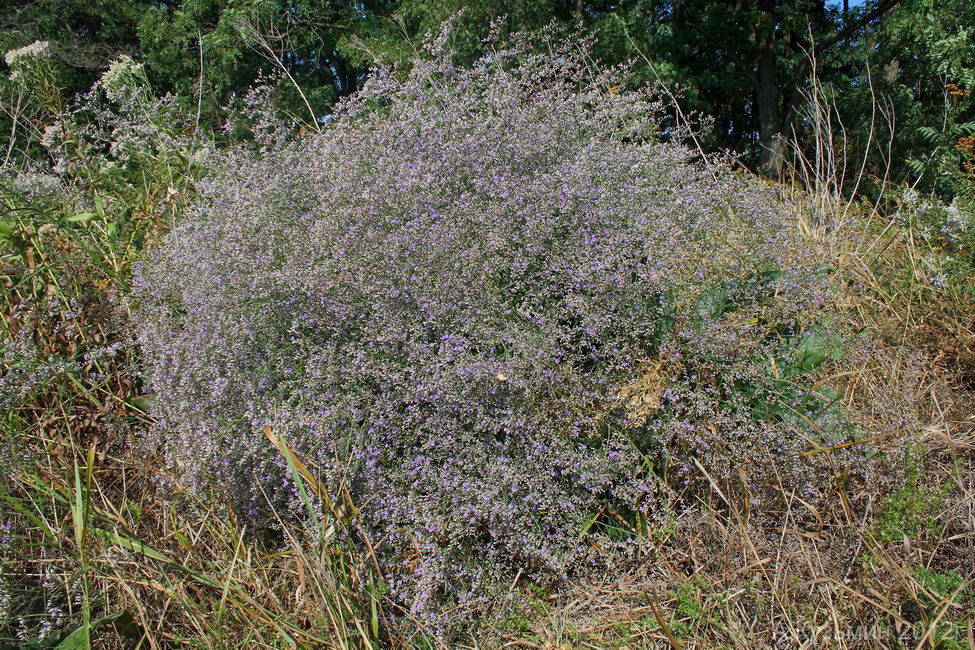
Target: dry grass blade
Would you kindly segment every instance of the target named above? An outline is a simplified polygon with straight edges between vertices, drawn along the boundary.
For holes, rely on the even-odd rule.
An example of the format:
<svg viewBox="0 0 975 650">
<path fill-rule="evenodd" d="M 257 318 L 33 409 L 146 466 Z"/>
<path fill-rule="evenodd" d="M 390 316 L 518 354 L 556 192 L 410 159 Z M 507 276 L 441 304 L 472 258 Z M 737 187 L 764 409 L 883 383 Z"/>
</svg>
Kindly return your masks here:
<svg viewBox="0 0 975 650">
<path fill-rule="evenodd" d="M 662 615 L 658 606 L 656 597 L 651 593 L 647 594 L 653 615 L 661 629 L 663 630 L 673 650 L 683 650 L 683 644 L 681 644 L 673 633 Z"/>
</svg>

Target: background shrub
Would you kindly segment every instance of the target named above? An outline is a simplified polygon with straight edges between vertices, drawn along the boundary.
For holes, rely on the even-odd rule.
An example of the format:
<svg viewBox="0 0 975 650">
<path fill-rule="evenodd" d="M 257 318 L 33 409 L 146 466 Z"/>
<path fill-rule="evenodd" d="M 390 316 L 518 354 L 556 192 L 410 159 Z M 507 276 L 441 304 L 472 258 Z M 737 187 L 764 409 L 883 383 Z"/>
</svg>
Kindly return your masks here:
<svg viewBox="0 0 975 650">
<path fill-rule="evenodd" d="M 788 255 L 788 221 L 769 191 L 722 167 L 693 164 L 691 150 L 660 140 L 656 119 L 661 109 L 648 93 L 620 92 L 613 72 L 593 72 L 583 50 L 524 44 L 485 57 L 469 69 L 456 68 L 436 45 L 407 75 L 379 69 L 360 93 L 342 105 L 321 132 L 282 146 L 233 149 L 217 162 L 191 212 L 138 274 L 135 299 L 158 423 L 152 438 L 194 485 L 225 484 L 242 512 L 264 524 L 288 509 L 298 518 L 301 508 L 286 469 L 261 432 L 269 425 L 319 469 L 330 491 L 345 482 L 365 514 L 393 599 L 437 624 L 436 605 L 454 604 L 456 617 L 516 572 L 562 574 L 594 554 L 583 535 L 602 535 L 601 549 L 611 548 L 614 535 L 599 517 L 609 509 L 634 522 L 653 516 L 666 477 L 690 485 L 699 465 L 727 475 L 735 464 L 749 463 L 757 490 L 776 480 L 809 485 L 814 478 L 795 461 L 808 442 L 779 405 L 788 386 L 831 356 L 825 329 L 815 339 L 798 319 L 818 319 L 822 280 Z M 635 411 L 632 386 L 647 379 L 650 367 L 657 370 L 655 398 Z"/>
</svg>

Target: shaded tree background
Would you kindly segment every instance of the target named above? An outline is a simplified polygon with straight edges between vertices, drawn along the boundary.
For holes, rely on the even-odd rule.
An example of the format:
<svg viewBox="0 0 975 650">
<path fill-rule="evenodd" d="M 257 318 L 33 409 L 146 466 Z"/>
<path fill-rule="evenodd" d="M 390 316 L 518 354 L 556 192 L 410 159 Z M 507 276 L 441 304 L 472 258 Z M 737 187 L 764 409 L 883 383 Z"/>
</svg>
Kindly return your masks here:
<svg viewBox="0 0 975 650">
<path fill-rule="evenodd" d="M 962 139 L 975 133 L 971 95 L 975 82 L 975 4 L 965 0 L 870 0 L 858 6 L 836 0 L 417 0 L 3 0 L 0 4 L 0 45 L 5 51 L 41 39 L 50 41 L 59 65 L 59 79 L 68 96 L 83 92 L 114 57 L 124 53 L 144 63 L 156 92 L 176 92 L 207 128 L 216 128 L 242 101 L 237 95 L 262 79 L 274 78 L 279 109 L 307 122 L 324 117 L 339 98 L 357 90 L 375 58 L 408 63 L 426 34 L 435 31 L 442 21 L 464 10 L 452 37 L 459 62 L 471 61 L 484 51 L 491 23 L 498 20 L 507 31 L 535 31 L 554 23 L 565 38 L 593 35 L 597 57 L 610 64 L 633 60 L 632 84 L 661 79 L 680 96 L 682 111 L 706 117 L 712 126 L 704 138 L 709 149 L 737 151 L 746 164 L 773 177 L 780 176 L 791 148 L 804 146 L 803 92 L 809 87 L 814 52 L 817 76 L 845 129 L 845 142 L 856 156 L 868 156 L 870 173 L 890 180 L 927 182 L 932 190 L 948 194 L 953 190 L 935 172 L 965 170 L 971 156 Z M 15 109 L 5 92 L 6 123 Z"/>
</svg>

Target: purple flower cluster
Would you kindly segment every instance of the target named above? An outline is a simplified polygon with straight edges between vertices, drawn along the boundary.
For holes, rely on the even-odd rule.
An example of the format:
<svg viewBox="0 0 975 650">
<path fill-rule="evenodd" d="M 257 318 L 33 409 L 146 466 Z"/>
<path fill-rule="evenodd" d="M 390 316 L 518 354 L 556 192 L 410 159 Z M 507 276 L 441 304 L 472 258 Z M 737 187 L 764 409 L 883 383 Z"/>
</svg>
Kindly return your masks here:
<svg viewBox="0 0 975 650">
<path fill-rule="evenodd" d="M 550 56 L 522 47 L 493 54 L 466 70 L 435 53 L 407 75 L 380 70 L 359 94 L 341 106 L 322 132 L 275 149 L 230 151 L 200 188 L 201 200 L 138 274 L 138 327 L 154 398 L 157 442 L 195 485 L 223 484 L 243 511 L 259 518 L 270 502 L 296 509 L 293 484 L 261 430 L 270 424 L 322 471 L 325 485 L 348 484 L 377 543 L 392 594 L 407 608 L 427 617 L 446 601 L 458 605 L 477 598 L 504 576 L 566 571 L 578 556 L 584 521 L 609 499 L 638 511 L 652 511 L 657 477 L 638 471 L 646 454 L 621 415 L 620 389 L 637 379 L 644 359 L 680 356 L 680 315 L 714 284 L 782 266 L 786 256 L 785 218 L 767 191 L 727 169 L 694 165 L 689 150 L 656 140 L 661 109 L 647 93 L 617 91 L 612 73 L 593 73 L 580 53 L 567 49 Z M 713 348 L 731 354 L 767 334 L 727 328 L 716 318 L 702 326 Z M 688 441 L 708 430 L 699 420 L 716 409 L 673 407 L 670 428 L 689 427 Z M 775 438 L 756 426 L 757 444 Z"/>
</svg>

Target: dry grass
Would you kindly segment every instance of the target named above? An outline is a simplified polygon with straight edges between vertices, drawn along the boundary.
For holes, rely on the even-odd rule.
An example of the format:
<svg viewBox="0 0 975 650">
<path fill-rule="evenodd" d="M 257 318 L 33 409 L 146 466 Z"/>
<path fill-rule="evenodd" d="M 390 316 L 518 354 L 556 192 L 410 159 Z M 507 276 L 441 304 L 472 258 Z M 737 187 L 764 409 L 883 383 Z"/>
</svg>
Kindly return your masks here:
<svg viewBox="0 0 975 650">
<path fill-rule="evenodd" d="M 834 490 L 814 507 L 797 493 L 780 493 L 781 512 L 753 512 L 743 477 L 711 477 L 711 493 L 686 504 L 650 535 L 635 540 L 631 561 L 544 593 L 517 581 L 511 586 L 533 604 L 534 613 L 513 626 L 487 625 L 462 647 L 589 648 L 793 647 L 798 648 L 960 648 L 973 646 L 975 539 L 975 397 L 964 369 L 965 336 L 953 347 L 945 342 L 965 327 L 949 297 L 923 315 L 924 291 L 878 299 L 887 276 L 909 240 L 869 244 L 807 229 L 804 240 L 846 280 L 836 298 L 836 316 L 862 334 L 845 360 L 821 381 L 842 395 L 844 410 L 866 434 L 858 442 L 891 459 L 887 477 L 854 472 L 832 457 L 821 464 L 834 474 Z M 5 482 L 3 496 L 29 553 L 5 558 L 5 577 L 33 593 L 31 617 L 51 619 L 51 606 L 68 609 L 63 621 L 78 621 L 86 589 L 96 647 L 335 647 L 438 647 L 434 642 L 390 637 L 377 574 L 368 554 L 339 544 L 334 526 L 345 526 L 361 539 L 352 503 L 331 504 L 317 530 L 289 530 L 273 540 L 247 529 L 216 496 L 204 502 L 187 495 L 158 459 L 133 452 L 131 437 L 146 419 L 131 407 L 132 380 L 121 367 L 110 379 L 71 394 L 48 392 L 20 416 L 28 425 L 33 461 Z M 660 396 L 659 367 L 649 363 L 645 375 L 621 395 L 636 414 L 653 414 Z M 311 495 L 315 494 L 314 470 L 292 458 Z M 80 514 L 86 528 L 80 542 L 71 531 Z M 130 616 L 103 622 L 99 617 L 121 612 Z"/>
<path fill-rule="evenodd" d="M 710 490 L 691 501 L 672 494 L 671 512 L 648 534 L 634 538 L 629 560 L 544 591 L 516 579 L 510 587 L 531 605 L 530 614 L 486 626 L 459 647 L 562 648 L 975 648 L 975 310 L 968 287 L 931 285 L 931 252 L 911 229 L 895 225 L 874 206 L 850 205 L 839 196 L 846 181 L 831 170 L 859 167 L 840 163 L 829 144 L 803 168 L 809 188 L 789 196 L 800 217 L 796 247 L 836 269 L 835 319 L 859 337 L 845 359 L 820 380 L 841 395 L 844 411 L 864 434 L 853 443 L 889 460 L 868 470 L 850 467 L 826 449 L 818 459 L 834 487 L 814 505 L 801 494 L 779 490 L 777 511 L 753 509 L 742 462 L 738 476 L 708 477 Z M 95 360 L 51 381 L 2 421 L 20 456 L 0 483 L 4 531 L 0 531 L 0 602 L 15 609 L 0 633 L 5 642 L 20 630 L 65 637 L 87 621 L 95 648 L 304 648 L 445 647 L 421 635 L 399 639 L 387 625 L 391 605 L 382 598 L 381 578 L 353 502 L 332 503 L 316 488 L 315 471 L 278 440 L 276 445 L 306 489 L 314 526 L 272 534 L 248 529 L 216 493 L 203 501 L 184 490 L 161 461 L 134 444 L 147 422 L 131 347 L 120 358 Z M 122 340 L 107 293 L 123 289 L 132 259 L 93 222 L 70 230 L 24 225 L 22 248 L 5 248 L 0 268 L 6 285 L 0 322 L 7 339 L 25 333 L 42 354 L 74 359 L 87 347 Z M 192 191 L 167 172 L 135 202 L 147 241 Z M 657 412 L 666 369 L 649 360 L 641 378 L 619 396 L 637 422 Z M 37 309 L 53 298 L 83 300 L 81 309 L 47 318 Z M 833 129 L 826 109 L 818 114 L 824 135 Z M 98 253 L 86 262 L 84 246 Z M 115 262 L 102 272 L 94 262 Z"/>
<path fill-rule="evenodd" d="M 41 617 L 60 602 L 69 608 L 67 620 L 77 617 L 82 579 L 89 584 L 94 618 L 114 612 L 129 612 L 134 622 L 122 631 L 130 646 L 134 636 L 143 647 L 162 648 L 198 645 L 202 647 L 369 647 L 379 637 L 379 610 L 372 612 L 362 595 L 371 593 L 370 572 L 342 546 L 316 538 L 315 531 L 290 530 L 272 543 L 249 531 L 217 497 L 207 503 L 187 496 L 157 461 L 118 457 L 95 450 L 90 482 L 83 487 L 87 533 L 81 543 L 70 543 L 74 486 L 71 462 L 65 455 L 42 455 L 29 471 L 10 479 L 3 496 L 23 512 L 21 545 L 31 549 L 30 555 L 6 558 L 5 574 L 8 581 L 42 587 L 35 597 Z M 103 630 L 99 644 L 108 644 L 112 630 Z M 353 525 L 349 517 L 337 525 Z"/>
<path fill-rule="evenodd" d="M 913 284 L 902 274 L 924 253 L 908 232 L 893 227 L 876 229 L 877 213 L 850 207 L 851 221 L 843 228 L 817 220 L 801 220 L 797 244 L 836 269 L 837 287 L 833 316 L 847 331 L 859 333 L 844 360 L 819 381 L 841 394 L 843 410 L 863 434 L 853 443 L 886 460 L 869 471 L 854 471 L 837 458 L 826 458 L 823 466 L 834 473 L 833 490 L 814 506 L 795 493 L 781 494 L 781 512 L 752 512 L 747 492 L 729 476 L 711 480 L 711 495 L 683 505 L 667 526 L 633 542 L 635 558 L 630 564 L 585 577 L 543 600 L 529 630 L 505 635 L 483 647 L 517 647 L 547 649 L 595 648 L 971 648 L 975 647 L 975 405 L 971 373 L 972 313 L 959 290 L 931 287 L 914 274 Z M 658 367 L 650 363 L 639 380 L 625 389 L 620 397 L 638 417 L 653 414 L 659 397 Z"/>
</svg>

